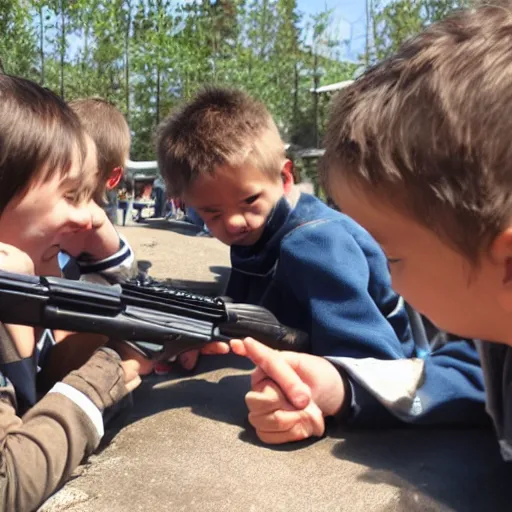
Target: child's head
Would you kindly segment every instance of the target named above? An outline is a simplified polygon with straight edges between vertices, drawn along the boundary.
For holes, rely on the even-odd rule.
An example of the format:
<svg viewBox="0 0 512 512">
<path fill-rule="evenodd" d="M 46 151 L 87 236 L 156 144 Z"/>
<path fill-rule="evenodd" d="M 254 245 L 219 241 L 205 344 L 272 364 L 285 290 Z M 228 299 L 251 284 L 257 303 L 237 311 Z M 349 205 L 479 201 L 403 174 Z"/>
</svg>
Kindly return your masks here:
<svg viewBox="0 0 512 512">
<path fill-rule="evenodd" d="M 95 157 L 94 144 L 85 138 L 79 120 L 62 100 L 50 91 L 21 78 L 0 74 L 0 241 L 14 246 L 26 252 L 34 261 L 36 268 L 46 254 L 60 244 L 62 239 L 72 233 L 90 227 L 91 215 L 86 204 L 92 192 L 92 183 L 83 176 L 83 169 L 94 164 L 90 160 Z"/>
<path fill-rule="evenodd" d="M 97 150 L 97 185 L 93 198 L 100 205 L 104 203 L 106 190 L 110 190 L 116 187 L 122 177 L 125 163 L 129 156 L 131 135 L 128 124 L 122 112 L 109 102 L 100 98 L 93 97 L 71 101 L 69 105 L 79 118 L 85 130 L 95 142 Z"/>
<path fill-rule="evenodd" d="M 264 105 L 240 91 L 220 88 L 210 88 L 201 92 L 189 103 L 166 119 L 159 128 L 157 139 L 157 154 L 160 171 L 167 183 L 168 196 L 182 197 L 187 205 L 194 207 L 203 219 L 214 236 L 226 244 L 252 245 L 260 238 L 267 218 L 277 201 L 290 190 L 293 183 L 290 163 L 285 157 L 285 148 L 272 117 Z"/>
<path fill-rule="evenodd" d="M 394 287 L 413 305 L 441 327 L 461 335 L 512 343 L 512 12 L 509 8 L 484 6 L 477 9 L 463 11 L 432 25 L 421 34 L 403 45 L 397 54 L 376 66 L 335 99 L 327 132 L 322 178 L 328 190 L 341 208 L 368 229 L 381 244 L 389 259 Z"/>
</svg>

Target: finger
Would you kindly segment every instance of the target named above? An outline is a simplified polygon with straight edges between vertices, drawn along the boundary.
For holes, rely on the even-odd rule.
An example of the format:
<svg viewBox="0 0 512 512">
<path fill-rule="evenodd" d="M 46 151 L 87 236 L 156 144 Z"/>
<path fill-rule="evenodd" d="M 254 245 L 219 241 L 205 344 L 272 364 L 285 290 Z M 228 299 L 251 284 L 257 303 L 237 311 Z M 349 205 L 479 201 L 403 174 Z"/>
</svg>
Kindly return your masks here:
<svg viewBox="0 0 512 512">
<path fill-rule="evenodd" d="M 258 415 L 271 413 L 277 410 L 282 409 L 291 410 L 295 409 L 288 401 L 278 386 L 272 381 L 268 380 L 263 382 L 258 388 L 247 393 L 245 397 L 246 404 L 250 412 Z"/>
<path fill-rule="evenodd" d="M 302 409 L 306 407 L 310 401 L 311 395 L 309 387 L 303 382 L 295 371 L 279 352 L 270 348 L 251 338 L 245 338 L 243 342 L 248 357 L 268 375 L 281 388 L 288 399 L 295 407 Z"/>
<path fill-rule="evenodd" d="M 134 390 L 140 385 L 142 381 L 140 376 L 138 374 L 137 376 L 129 381 L 130 382 L 125 382 L 125 386 L 128 392 L 132 392 Z"/>
<path fill-rule="evenodd" d="M 236 354 L 240 356 L 246 356 L 246 351 L 245 346 L 242 340 L 238 339 L 234 339 L 230 341 L 230 346 L 232 351 Z"/>
<path fill-rule="evenodd" d="M 260 367 L 256 367 L 252 373 L 251 374 L 251 389 L 254 390 L 259 386 L 261 382 L 265 380 L 269 380 L 271 381 L 268 376 Z"/>
<path fill-rule="evenodd" d="M 294 426 L 302 420 L 302 410 L 290 410 L 278 409 L 268 413 L 258 414 L 251 411 L 248 416 L 248 421 L 256 430 L 260 430 L 266 432 L 285 432 L 291 430 Z"/>
<path fill-rule="evenodd" d="M 140 369 L 140 364 L 137 360 L 133 359 L 128 359 L 124 361 L 123 360 L 121 364 L 125 373 L 129 373 L 138 374 L 138 373 Z"/>
<path fill-rule="evenodd" d="M 229 344 L 222 342 L 213 342 L 204 346 L 201 350 L 201 354 L 209 355 L 222 354 L 226 354 L 230 352 Z"/>
<path fill-rule="evenodd" d="M 187 370 L 191 370 L 195 368 L 199 357 L 199 350 L 192 350 L 179 355 L 178 359 L 182 367 Z"/>
<path fill-rule="evenodd" d="M 325 430 L 325 422 L 322 413 L 313 402 L 306 410 L 300 411 L 296 411 L 301 418 L 295 417 L 296 422 L 292 425 L 290 429 L 285 431 L 277 431 L 262 429 L 257 429 L 256 432 L 259 438 L 264 442 L 270 444 L 277 444 L 300 441 L 313 436 L 318 437 L 322 436 Z"/>
</svg>

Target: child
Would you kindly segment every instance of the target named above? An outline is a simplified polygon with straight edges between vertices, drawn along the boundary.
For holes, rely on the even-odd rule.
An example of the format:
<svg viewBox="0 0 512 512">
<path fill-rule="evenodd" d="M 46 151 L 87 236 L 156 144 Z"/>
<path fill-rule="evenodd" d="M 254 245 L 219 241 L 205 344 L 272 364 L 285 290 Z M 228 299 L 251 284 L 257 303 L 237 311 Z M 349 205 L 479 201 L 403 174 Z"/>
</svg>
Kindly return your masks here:
<svg viewBox="0 0 512 512">
<path fill-rule="evenodd" d="M 98 185 L 94 193 L 93 198 L 98 205 L 105 206 L 111 224 L 117 224 L 117 201 L 112 200 L 113 196 L 110 192 L 114 192 L 123 177 L 125 163 L 129 156 L 131 137 L 129 126 L 122 112 L 111 103 L 101 98 L 91 97 L 71 101 L 69 105 L 77 115 L 86 131 L 93 139 L 98 150 L 98 168 L 97 181 Z"/>
<path fill-rule="evenodd" d="M 87 205 L 93 187 L 83 169 L 95 165 L 94 145 L 86 141 L 78 120 L 65 103 L 52 93 L 27 80 L 0 74 L 0 144 L 2 151 L 0 166 L 0 243 L 0 267 L 7 270 L 36 274 L 68 238 L 91 227 L 91 212 Z M 137 364 L 122 361 L 112 349 L 99 349 L 84 366 L 68 375 L 35 405 L 35 379 L 36 367 L 33 330 L 26 327 L 0 325 L 0 382 L 2 399 L 0 403 L 1 461 L 0 510 L 34 510 L 67 479 L 82 460 L 96 449 L 103 433 L 103 413 L 138 385 Z"/>
<path fill-rule="evenodd" d="M 391 288 L 385 257 L 368 233 L 346 216 L 333 210 L 311 195 L 298 193 L 293 186 L 291 163 L 284 157 L 284 146 L 275 124 L 264 106 L 241 92 L 222 89 L 210 89 L 201 93 L 189 104 L 163 122 L 157 138 L 159 167 L 172 195 L 179 195 L 202 216 L 213 236 L 231 246 L 232 271 L 226 294 L 235 301 L 259 304 L 271 310 L 283 324 L 301 329 L 309 334 L 314 355 L 300 356 L 317 362 L 319 379 L 330 377 L 336 398 L 318 413 L 314 429 L 291 428 L 287 422 L 282 433 L 267 423 L 258 424 L 252 411 L 249 416 L 261 439 L 268 442 L 291 441 L 323 433 L 324 416 L 343 415 L 353 423 L 465 423 L 482 421 L 483 415 L 483 389 L 476 351 L 470 342 L 460 341 L 448 347 L 430 348 L 429 343 L 438 332 L 430 326 L 429 336 L 419 318 Z M 259 389 L 262 373 L 258 370 L 253 378 L 253 390 Z M 242 352 L 242 345 L 235 342 L 234 349 Z M 264 385 L 274 385 L 267 378 Z"/>
<path fill-rule="evenodd" d="M 485 5 L 458 13 L 429 27 L 420 35 L 404 44 L 395 55 L 370 70 L 335 101 L 326 139 L 324 179 L 336 202 L 374 235 L 387 255 L 394 286 L 407 300 L 441 327 L 463 335 L 487 340 L 479 345 L 487 392 L 487 408 L 494 422 L 504 459 L 512 460 L 512 396 L 510 390 L 512 351 L 507 345 L 512 345 L 512 147 L 510 140 L 512 129 L 512 4 Z"/>
<path fill-rule="evenodd" d="M 114 105 L 100 98 L 87 98 L 72 101 L 68 104 L 78 117 L 84 129 L 93 140 L 96 147 L 96 165 L 91 167 L 91 181 L 94 185 L 93 199 L 89 206 L 92 213 L 93 225 L 91 230 L 85 231 L 68 238 L 60 247 L 68 257 L 62 273 L 65 277 L 106 284 L 113 284 L 123 282 L 136 275 L 137 267 L 134 254 L 126 238 L 118 233 L 105 211 L 100 206 L 105 204 L 106 192 L 113 190 L 119 183 L 123 175 L 124 164 L 129 157 L 130 141 L 130 132 L 125 117 Z M 44 362 L 39 379 L 40 389 L 47 388 L 56 379 L 61 378 L 87 360 L 94 349 L 106 343 L 106 338 L 98 335 L 80 333 L 72 334 L 55 330 L 53 334 L 46 332 L 40 348 Z M 116 342 L 115 347 L 124 359 L 136 359 L 140 365 L 139 374 L 144 375 L 153 371 L 153 363 L 132 344 Z M 47 275 L 61 275 L 55 259 L 52 268 L 48 265 L 45 270 Z M 54 339 L 59 346 L 54 347 Z"/>
</svg>

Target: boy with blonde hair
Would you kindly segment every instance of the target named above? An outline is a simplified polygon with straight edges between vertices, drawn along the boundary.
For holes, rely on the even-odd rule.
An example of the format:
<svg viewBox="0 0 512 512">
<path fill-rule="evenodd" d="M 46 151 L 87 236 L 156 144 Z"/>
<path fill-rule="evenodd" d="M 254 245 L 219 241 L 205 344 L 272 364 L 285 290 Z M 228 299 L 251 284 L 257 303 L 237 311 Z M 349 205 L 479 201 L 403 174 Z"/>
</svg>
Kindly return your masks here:
<svg viewBox="0 0 512 512">
<path fill-rule="evenodd" d="M 347 216 L 333 210 L 313 196 L 299 193 L 293 185 L 290 161 L 285 158 L 284 145 L 276 126 L 265 106 L 240 91 L 218 88 L 205 90 L 163 122 L 157 135 L 157 152 L 160 169 L 171 195 L 181 197 L 201 215 L 213 236 L 231 246 L 232 271 L 226 294 L 236 301 L 266 306 L 284 324 L 308 332 L 312 354 L 282 354 L 268 349 L 269 358 L 253 375 L 252 390 L 247 396 L 250 421 L 263 441 L 277 444 L 324 433 L 325 417 L 338 416 L 353 424 L 392 424 L 475 423 L 483 420 L 483 386 L 476 352 L 471 342 L 463 340 L 445 348 L 443 334 L 424 322 L 391 288 L 386 259 L 377 244 L 368 233 Z M 297 368 L 306 370 L 306 384 L 298 383 L 297 396 L 288 402 L 268 374 L 274 367 L 272 359 L 286 356 L 301 362 Z M 241 341 L 231 344 L 238 353 L 251 356 Z"/>
</svg>

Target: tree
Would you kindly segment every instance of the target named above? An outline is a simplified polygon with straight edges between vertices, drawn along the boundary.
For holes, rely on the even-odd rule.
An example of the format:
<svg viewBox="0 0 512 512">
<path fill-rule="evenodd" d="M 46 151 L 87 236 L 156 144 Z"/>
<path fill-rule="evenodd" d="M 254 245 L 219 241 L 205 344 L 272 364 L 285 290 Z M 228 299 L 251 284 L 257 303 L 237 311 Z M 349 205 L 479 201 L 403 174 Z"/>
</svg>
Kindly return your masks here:
<svg viewBox="0 0 512 512">
<path fill-rule="evenodd" d="M 0 1 L 0 56 L 2 67 L 2 72 L 23 76 L 28 78 L 37 79 L 37 70 L 36 65 L 37 51 L 35 34 L 31 25 L 30 4 L 22 1 L 18 2 Z"/>
<path fill-rule="evenodd" d="M 367 24 L 372 29 L 374 48 L 367 48 L 366 61 L 371 62 L 378 61 L 395 52 L 402 42 L 418 33 L 429 24 L 443 18 L 453 10 L 470 5 L 470 0 L 394 0 L 383 5 L 375 5 L 373 12 L 369 12 L 372 21 Z"/>
</svg>

